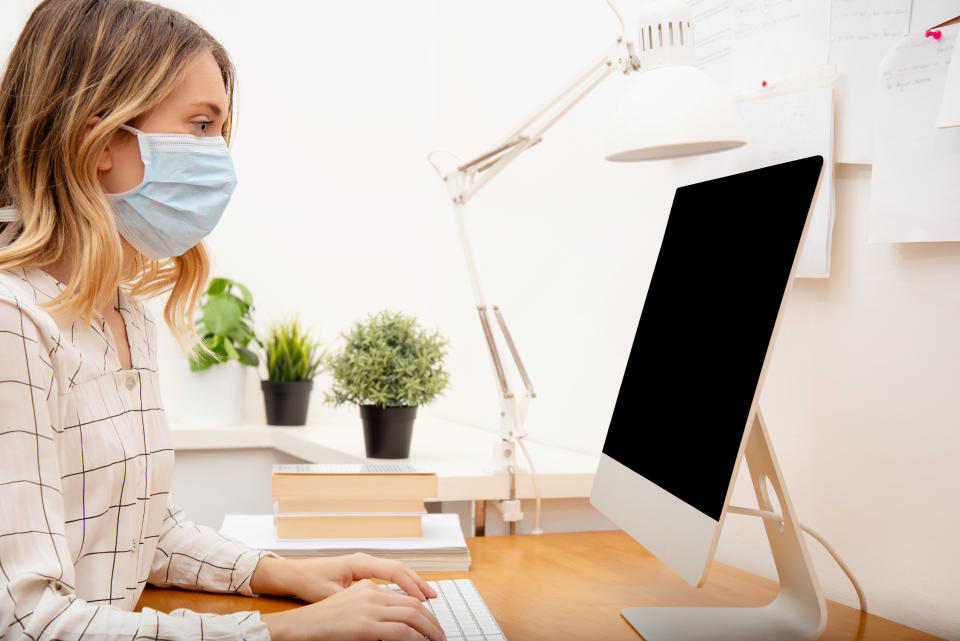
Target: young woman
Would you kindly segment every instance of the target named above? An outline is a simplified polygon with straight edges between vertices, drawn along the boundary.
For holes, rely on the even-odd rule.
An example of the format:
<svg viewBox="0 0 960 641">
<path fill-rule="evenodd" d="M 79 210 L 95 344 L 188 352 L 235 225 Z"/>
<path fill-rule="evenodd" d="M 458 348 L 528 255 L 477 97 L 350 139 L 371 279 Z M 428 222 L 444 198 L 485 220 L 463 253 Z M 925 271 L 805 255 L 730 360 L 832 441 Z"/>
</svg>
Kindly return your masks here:
<svg viewBox="0 0 960 641">
<path fill-rule="evenodd" d="M 201 239 L 215 227 L 237 182 L 226 143 L 230 135 L 234 71 L 225 51 L 206 31 L 177 12 L 139 0 L 45 0 L 34 10 L 11 54 L 0 85 L 0 493 L 0 639 L 319 639 L 443 639 L 437 620 L 419 602 L 435 595 L 422 579 L 402 564 L 357 554 L 333 559 L 285 560 L 226 539 L 208 527 L 193 525 L 169 499 L 173 454 L 158 388 L 155 323 L 141 299 L 170 291 L 163 318 L 188 352 L 194 342 L 193 310 L 208 278 L 208 258 Z M 169 614 L 132 610 L 146 583 L 211 591 L 295 595 L 312 604 L 282 613 L 199 614 L 181 609 Z M 410 597 L 374 585 L 369 577 L 398 583 Z"/>
</svg>

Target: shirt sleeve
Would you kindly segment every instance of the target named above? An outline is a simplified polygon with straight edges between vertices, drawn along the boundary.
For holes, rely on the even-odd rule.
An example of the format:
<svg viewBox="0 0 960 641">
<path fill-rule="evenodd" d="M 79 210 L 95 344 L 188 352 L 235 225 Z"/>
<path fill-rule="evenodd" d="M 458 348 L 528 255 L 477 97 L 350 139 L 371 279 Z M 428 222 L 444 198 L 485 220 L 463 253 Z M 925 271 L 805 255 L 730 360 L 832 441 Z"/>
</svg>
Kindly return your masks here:
<svg viewBox="0 0 960 641">
<path fill-rule="evenodd" d="M 148 581 L 158 587 L 176 586 L 181 588 L 214 592 L 233 592 L 256 597 L 250 586 L 250 581 L 260 559 L 265 556 L 278 557 L 274 552 L 252 549 L 239 542 L 221 535 L 208 526 L 197 525 L 187 520 L 182 510 L 168 501 L 167 513 L 164 519 Z"/>
<path fill-rule="evenodd" d="M 240 612 L 227 615 L 200 614 L 183 609 L 167 614 L 146 608 L 141 612 L 130 612 L 113 607 L 85 602 L 75 593 L 75 571 L 66 539 L 63 500 L 54 420 L 57 416 L 58 390 L 44 334 L 28 310 L 16 297 L 0 295 L 0 638 L 11 640 L 74 639 L 95 638 L 101 641 L 121 641 L 144 637 L 183 641 L 204 638 L 269 641 L 269 633 L 258 612 Z"/>
</svg>

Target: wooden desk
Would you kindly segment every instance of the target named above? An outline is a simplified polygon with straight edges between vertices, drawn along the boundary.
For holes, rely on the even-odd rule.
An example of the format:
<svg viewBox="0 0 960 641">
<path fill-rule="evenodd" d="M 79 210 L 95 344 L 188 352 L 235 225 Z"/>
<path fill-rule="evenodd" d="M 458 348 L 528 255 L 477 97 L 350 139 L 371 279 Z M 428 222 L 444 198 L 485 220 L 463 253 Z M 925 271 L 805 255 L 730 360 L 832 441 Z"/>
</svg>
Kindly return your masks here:
<svg viewBox="0 0 960 641">
<path fill-rule="evenodd" d="M 471 578 L 510 641 L 556 641 L 564 639 L 607 641 L 636 641 L 640 638 L 619 614 L 623 607 L 649 605 L 762 605 L 774 598 L 776 585 L 770 580 L 715 562 L 706 588 L 693 589 L 622 531 L 468 538 L 474 568 L 469 573 L 421 573 L 425 579 Z M 147 587 L 136 609 L 146 606 L 165 612 L 182 606 L 196 611 L 222 613 L 257 609 L 267 613 L 299 606 L 300 601 L 268 597 L 252 598 Z M 937 638 L 877 616 L 869 615 L 830 601 L 827 628 L 820 641 L 929 641 Z"/>
</svg>

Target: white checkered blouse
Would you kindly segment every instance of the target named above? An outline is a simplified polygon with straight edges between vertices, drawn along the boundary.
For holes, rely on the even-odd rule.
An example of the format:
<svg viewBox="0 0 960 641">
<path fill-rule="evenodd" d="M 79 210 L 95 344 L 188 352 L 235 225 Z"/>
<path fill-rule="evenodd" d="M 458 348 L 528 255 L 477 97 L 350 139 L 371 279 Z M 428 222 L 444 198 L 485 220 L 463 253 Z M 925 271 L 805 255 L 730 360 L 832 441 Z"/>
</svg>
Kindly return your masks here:
<svg viewBox="0 0 960 641">
<path fill-rule="evenodd" d="M 199 614 L 182 608 L 167 615 L 148 608 L 133 612 L 145 584 L 251 595 L 250 578 L 263 553 L 224 538 L 208 527 L 193 525 L 169 499 L 174 454 L 160 396 L 156 366 L 156 327 L 146 306 L 119 288 L 116 306 L 125 322 L 133 368 L 123 371 L 113 345 L 104 337 L 110 330 L 99 313 L 85 332 L 82 320 L 61 329 L 37 303 L 52 299 L 65 286 L 43 270 L 32 267 L 0 271 L 0 639 L 132 640 L 137 639 L 225 639 L 269 640 L 269 634 L 256 611 L 225 615 Z"/>
</svg>

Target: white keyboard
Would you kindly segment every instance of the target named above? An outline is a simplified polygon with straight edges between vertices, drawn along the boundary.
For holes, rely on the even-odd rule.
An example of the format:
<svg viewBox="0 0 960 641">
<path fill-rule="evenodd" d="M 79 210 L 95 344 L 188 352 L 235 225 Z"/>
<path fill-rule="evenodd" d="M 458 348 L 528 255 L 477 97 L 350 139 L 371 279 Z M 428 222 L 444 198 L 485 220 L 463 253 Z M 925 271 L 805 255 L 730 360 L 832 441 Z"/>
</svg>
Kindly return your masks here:
<svg viewBox="0 0 960 641">
<path fill-rule="evenodd" d="M 472 581 L 468 579 L 433 581 L 426 582 L 439 594 L 436 598 L 426 600 L 425 605 L 437 618 L 446 636 L 447 641 L 507 641 Z M 384 587 L 406 594 L 395 584 L 391 584 Z"/>
</svg>

